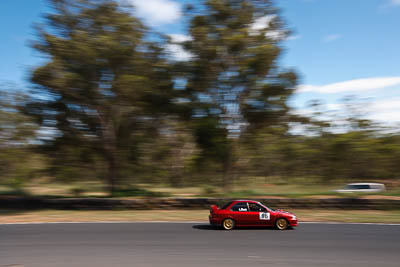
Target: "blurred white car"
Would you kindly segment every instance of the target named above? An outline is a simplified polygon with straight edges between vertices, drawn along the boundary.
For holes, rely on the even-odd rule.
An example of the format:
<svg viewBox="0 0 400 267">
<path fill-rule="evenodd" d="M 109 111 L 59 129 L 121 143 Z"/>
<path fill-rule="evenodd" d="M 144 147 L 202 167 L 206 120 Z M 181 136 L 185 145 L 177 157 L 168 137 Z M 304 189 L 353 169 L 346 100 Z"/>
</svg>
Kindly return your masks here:
<svg viewBox="0 0 400 267">
<path fill-rule="evenodd" d="M 336 190 L 334 190 L 335 192 L 340 193 L 354 193 L 358 192 L 363 193 L 371 193 L 382 192 L 386 190 L 385 186 L 384 184 L 376 183 L 350 183 L 352 184 L 347 184 L 344 188 Z"/>
</svg>

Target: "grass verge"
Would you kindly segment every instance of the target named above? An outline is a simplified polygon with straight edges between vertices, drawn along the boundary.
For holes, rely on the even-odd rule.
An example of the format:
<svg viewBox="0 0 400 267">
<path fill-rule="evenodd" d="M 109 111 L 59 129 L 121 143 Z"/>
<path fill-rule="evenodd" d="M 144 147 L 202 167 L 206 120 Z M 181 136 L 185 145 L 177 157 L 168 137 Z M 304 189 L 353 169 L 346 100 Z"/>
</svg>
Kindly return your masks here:
<svg viewBox="0 0 400 267">
<path fill-rule="evenodd" d="M 75 211 L 53 210 L 27 211 L 5 210 L 0 210 L 0 223 L 18 223 L 41 222 L 73 222 L 77 221 L 84 222 L 109 221 L 130 221 L 134 222 L 147 221 L 202 221 L 207 222 L 209 210 L 149 210 L 145 211 L 129 210 L 93 211 Z M 379 223 L 400 223 L 400 211 L 364 210 L 324 210 L 318 209 L 314 210 L 294 209 L 289 210 L 298 216 L 300 222 L 312 221 L 325 222 Z"/>
</svg>

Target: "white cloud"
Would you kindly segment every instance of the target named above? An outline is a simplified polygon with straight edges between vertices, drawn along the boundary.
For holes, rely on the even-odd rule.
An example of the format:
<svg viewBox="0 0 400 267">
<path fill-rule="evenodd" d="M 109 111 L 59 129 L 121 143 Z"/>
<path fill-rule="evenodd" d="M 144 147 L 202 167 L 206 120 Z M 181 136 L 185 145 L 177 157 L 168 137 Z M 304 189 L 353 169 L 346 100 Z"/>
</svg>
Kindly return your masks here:
<svg viewBox="0 0 400 267">
<path fill-rule="evenodd" d="M 388 126 L 394 126 L 400 123 L 400 110 L 396 110 L 394 111 L 380 112 L 376 112 L 372 115 L 367 117 L 369 118 L 369 119 L 373 121 L 377 121 L 382 123 Z"/>
<path fill-rule="evenodd" d="M 373 107 L 376 109 L 389 111 L 397 109 L 400 110 L 400 98 L 393 98 L 389 99 L 385 99 L 377 101 L 373 104 Z M 399 118 L 400 120 L 400 115 Z"/>
<path fill-rule="evenodd" d="M 290 36 L 285 39 L 287 40 L 297 40 L 301 38 L 301 35 L 292 35 L 294 36 Z"/>
<path fill-rule="evenodd" d="M 182 34 L 169 34 L 168 36 L 171 38 L 172 42 L 176 43 L 180 43 L 192 40 L 192 38 L 190 36 Z"/>
<path fill-rule="evenodd" d="M 382 10 L 389 9 L 395 7 L 400 7 L 400 0 L 385 0 L 385 1 L 379 8 Z"/>
<path fill-rule="evenodd" d="M 266 29 L 264 28 L 268 28 L 273 19 L 277 16 L 274 15 L 267 15 L 256 19 L 252 25 L 250 26 L 251 30 L 256 32 Z"/>
<path fill-rule="evenodd" d="M 396 6 L 400 6 L 400 0 L 390 0 L 389 5 Z"/>
<path fill-rule="evenodd" d="M 329 43 L 337 40 L 341 38 L 342 36 L 339 34 L 332 34 L 328 35 L 323 38 L 323 42 L 325 43 Z"/>
<path fill-rule="evenodd" d="M 378 77 L 359 79 L 352 80 L 335 83 L 324 85 L 300 85 L 297 92 L 301 93 L 305 92 L 326 93 L 343 93 L 365 91 L 370 91 L 397 85 L 400 85 L 400 76 L 396 76 L 394 77 Z"/>
<path fill-rule="evenodd" d="M 266 32 L 265 36 L 273 40 L 284 40 L 286 37 L 286 32 L 282 31 L 270 31 Z"/>
<path fill-rule="evenodd" d="M 171 43 L 167 45 L 166 49 L 172 56 L 174 60 L 179 61 L 186 61 L 192 58 L 192 54 L 188 53 L 190 52 L 185 51 L 181 44 L 183 42 L 191 40 L 191 37 L 186 35 L 180 34 L 170 34 L 169 36 L 171 39 Z"/>
<path fill-rule="evenodd" d="M 250 27 L 250 35 L 256 35 L 260 33 L 262 31 L 270 27 L 271 22 L 278 16 L 275 15 L 267 15 L 256 19 Z M 283 30 L 270 30 L 265 33 L 265 36 L 271 39 L 276 41 L 283 40 L 287 37 L 287 32 Z M 298 38 L 290 39 L 290 37 L 286 39 L 289 40 L 293 40 Z"/>
<path fill-rule="evenodd" d="M 376 100 L 377 99 L 369 99 L 365 105 L 361 106 L 361 102 L 359 107 L 364 114 L 364 118 L 380 123 L 385 126 L 399 128 L 400 124 L 400 97 L 393 98 L 388 98 Z M 337 125 L 344 124 L 341 126 L 345 125 L 345 121 L 342 119 L 348 116 L 346 107 L 344 103 L 336 103 L 332 102 L 330 103 L 326 103 L 322 105 L 321 112 L 319 116 L 315 117 L 315 119 L 318 119 L 330 121 Z M 303 116 L 311 116 L 315 115 L 312 108 L 308 107 L 295 108 L 293 113 Z M 346 128 L 336 129 L 342 132 L 346 132 Z"/>
<path fill-rule="evenodd" d="M 400 98 L 392 98 L 390 99 L 384 99 L 376 101 L 372 103 L 368 107 L 368 114 L 369 112 L 368 118 L 375 121 L 379 121 L 385 124 L 400 123 Z"/>
<path fill-rule="evenodd" d="M 152 26 L 157 26 L 163 24 L 169 24 L 177 22 L 181 18 L 182 14 L 182 9 L 181 5 L 177 2 L 170 0 L 130 0 L 135 7 L 137 12 L 137 15 L 143 18 L 146 22 Z"/>
</svg>

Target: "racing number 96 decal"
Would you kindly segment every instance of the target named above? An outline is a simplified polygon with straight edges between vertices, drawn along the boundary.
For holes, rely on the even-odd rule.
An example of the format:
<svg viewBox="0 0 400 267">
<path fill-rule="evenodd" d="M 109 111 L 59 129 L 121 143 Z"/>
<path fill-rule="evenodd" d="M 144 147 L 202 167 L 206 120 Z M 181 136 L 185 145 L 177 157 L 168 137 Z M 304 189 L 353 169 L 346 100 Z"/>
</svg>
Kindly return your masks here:
<svg viewBox="0 0 400 267">
<path fill-rule="evenodd" d="M 262 212 L 260 212 L 259 215 L 259 219 L 262 220 L 270 220 L 270 213 Z"/>
</svg>

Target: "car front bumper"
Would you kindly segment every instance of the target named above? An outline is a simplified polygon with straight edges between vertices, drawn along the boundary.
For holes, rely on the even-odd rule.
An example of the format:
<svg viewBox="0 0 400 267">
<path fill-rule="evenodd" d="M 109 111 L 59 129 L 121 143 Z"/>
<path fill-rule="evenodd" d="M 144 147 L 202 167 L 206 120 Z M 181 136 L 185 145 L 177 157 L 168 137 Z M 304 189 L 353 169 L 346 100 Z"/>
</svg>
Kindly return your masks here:
<svg viewBox="0 0 400 267">
<path fill-rule="evenodd" d="M 293 227 L 297 226 L 298 224 L 298 220 L 297 219 L 293 220 L 294 219 L 289 219 L 288 221 L 290 226 Z"/>
</svg>

